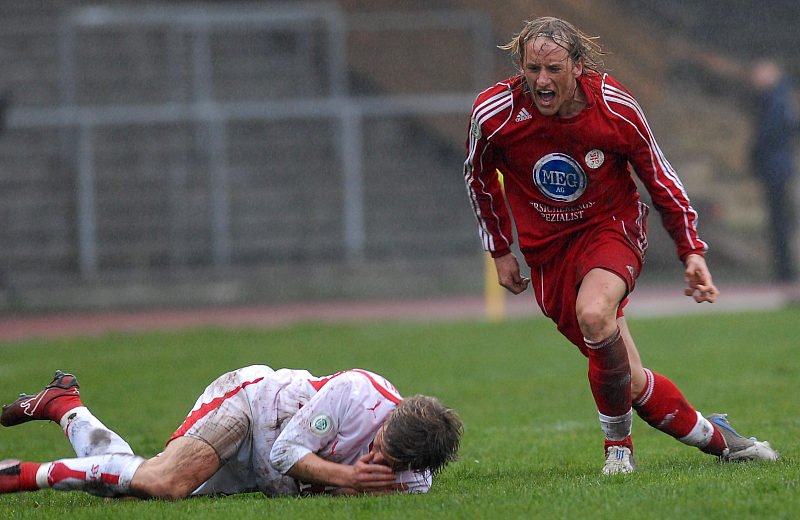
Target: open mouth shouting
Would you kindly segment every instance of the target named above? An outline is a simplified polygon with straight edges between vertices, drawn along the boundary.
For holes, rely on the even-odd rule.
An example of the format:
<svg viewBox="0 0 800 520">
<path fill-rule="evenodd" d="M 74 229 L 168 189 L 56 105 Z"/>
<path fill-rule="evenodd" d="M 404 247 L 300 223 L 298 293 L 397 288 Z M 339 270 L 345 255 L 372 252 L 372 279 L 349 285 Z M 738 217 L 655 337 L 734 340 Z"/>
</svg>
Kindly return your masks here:
<svg viewBox="0 0 800 520">
<path fill-rule="evenodd" d="M 535 96 L 536 98 L 537 104 L 543 107 L 550 107 L 555 103 L 556 93 L 552 90 L 536 90 Z"/>
<path fill-rule="evenodd" d="M 547 116 L 557 115 L 561 117 L 571 117 L 577 114 L 585 105 L 585 99 L 581 90 L 577 85 L 577 79 L 583 72 L 583 60 L 573 61 L 566 50 L 557 44 L 550 37 L 538 37 L 527 42 L 525 54 L 520 63 L 525 80 L 530 88 L 535 106 L 542 115 Z"/>
</svg>

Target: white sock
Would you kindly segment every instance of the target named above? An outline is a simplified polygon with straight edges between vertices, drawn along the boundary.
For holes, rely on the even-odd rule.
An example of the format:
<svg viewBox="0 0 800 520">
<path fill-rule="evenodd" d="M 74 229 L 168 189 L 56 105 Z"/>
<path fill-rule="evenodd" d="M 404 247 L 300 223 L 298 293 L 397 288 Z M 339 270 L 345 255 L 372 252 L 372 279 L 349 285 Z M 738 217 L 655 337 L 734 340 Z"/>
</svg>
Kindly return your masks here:
<svg viewBox="0 0 800 520">
<path fill-rule="evenodd" d="M 87 457 L 115 453 L 133 455 L 133 451 L 127 442 L 97 419 L 86 407 L 78 407 L 65 414 L 61 421 L 61 425 L 78 457 Z"/>
<path fill-rule="evenodd" d="M 611 441 L 622 441 L 631 435 L 632 427 L 632 410 L 629 410 L 627 413 L 620 416 L 608 416 L 599 412 L 599 419 L 606 438 Z"/>
<path fill-rule="evenodd" d="M 130 485 L 135 472 L 145 460 L 141 457 L 130 454 L 119 453 L 72 459 L 64 459 L 42 464 L 38 470 L 36 476 L 37 485 L 41 488 L 50 488 L 62 491 L 82 490 L 97 496 L 110 497 L 130 495 Z"/>
<path fill-rule="evenodd" d="M 714 434 L 714 427 L 700 412 L 696 412 L 698 421 L 688 435 L 678 439 L 682 443 L 700 448 L 705 448 L 710 442 Z"/>
</svg>

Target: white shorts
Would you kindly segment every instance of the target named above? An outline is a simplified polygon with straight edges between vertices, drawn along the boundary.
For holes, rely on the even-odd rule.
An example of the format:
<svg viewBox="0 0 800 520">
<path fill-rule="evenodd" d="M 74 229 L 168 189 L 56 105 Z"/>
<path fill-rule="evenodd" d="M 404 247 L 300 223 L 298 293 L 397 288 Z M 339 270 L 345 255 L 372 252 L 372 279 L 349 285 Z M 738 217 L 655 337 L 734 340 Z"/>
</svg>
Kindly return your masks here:
<svg viewBox="0 0 800 520">
<path fill-rule="evenodd" d="M 248 378 L 241 369 L 224 374 L 208 385 L 183 423 L 172 436 L 170 440 L 183 436 L 199 439 L 207 443 L 215 450 L 223 464 L 236 454 L 242 443 L 250 434 L 253 421 L 251 406 L 246 392 L 243 391 L 246 386 L 259 382 L 273 370 L 262 366 L 260 371 L 262 375 L 255 379 Z"/>
</svg>

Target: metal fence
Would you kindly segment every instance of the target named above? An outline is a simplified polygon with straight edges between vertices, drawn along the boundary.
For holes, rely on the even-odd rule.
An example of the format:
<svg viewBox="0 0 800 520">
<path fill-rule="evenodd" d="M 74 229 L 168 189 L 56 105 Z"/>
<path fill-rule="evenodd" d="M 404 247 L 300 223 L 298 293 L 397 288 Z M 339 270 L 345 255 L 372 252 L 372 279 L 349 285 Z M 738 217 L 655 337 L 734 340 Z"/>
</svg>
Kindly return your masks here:
<svg viewBox="0 0 800 520">
<path fill-rule="evenodd" d="M 14 107 L 7 121 L 4 212 L 13 223 L 4 234 L 3 265 L 8 277 L 94 280 L 100 276 L 202 266 L 230 273 L 236 266 L 320 260 L 351 265 L 390 251 L 412 259 L 421 252 L 477 250 L 458 169 L 451 156 L 462 154 L 460 134 L 476 91 L 488 84 L 492 69 L 491 26 L 476 12 L 385 13 L 347 15 L 334 4 L 304 5 L 229 5 L 212 7 L 134 6 L 79 8 L 61 16 L 58 32 L 58 105 Z M 472 65 L 463 78 L 441 81 L 439 90 L 414 91 L 414 79 L 396 89 L 375 83 L 362 64 L 382 51 L 362 44 L 378 38 L 407 38 L 410 32 L 434 42 L 451 36 Z M 33 176 L 40 178 L 34 183 L 13 180 Z"/>
</svg>

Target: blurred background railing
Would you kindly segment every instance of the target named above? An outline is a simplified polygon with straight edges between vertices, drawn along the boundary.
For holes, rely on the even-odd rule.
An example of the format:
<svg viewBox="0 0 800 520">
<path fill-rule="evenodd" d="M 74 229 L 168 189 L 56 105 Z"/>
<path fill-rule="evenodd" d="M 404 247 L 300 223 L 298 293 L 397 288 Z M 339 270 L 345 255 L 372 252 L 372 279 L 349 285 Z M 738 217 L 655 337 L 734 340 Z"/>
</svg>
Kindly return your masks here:
<svg viewBox="0 0 800 520">
<path fill-rule="evenodd" d="M 8 103 L 0 148 L 0 308 L 6 311 L 223 304 L 319 299 L 392 298 L 480 293 L 483 286 L 483 259 L 461 177 L 468 115 L 477 92 L 514 72 L 508 58 L 498 49 L 530 16 L 559 15 L 601 38 L 609 50 L 608 68 L 639 97 L 665 153 L 684 181 L 701 215 L 701 232 L 712 248 L 709 258 L 719 280 L 759 282 L 766 278 L 763 201 L 745 162 L 750 119 L 741 97 L 701 87 L 706 80 L 672 49 L 685 48 L 693 30 L 676 14 L 679 2 L 667 2 L 656 9 L 634 2 L 578 2 L 381 1 L 216 3 L 178 2 L 20 2 L 1 0 L 0 5 L 0 84 Z M 655 215 L 644 283 L 680 282 L 680 267 Z M 735 2 L 729 13 L 746 7 L 747 2 Z M 715 39 L 696 43 L 714 50 Z"/>
</svg>

